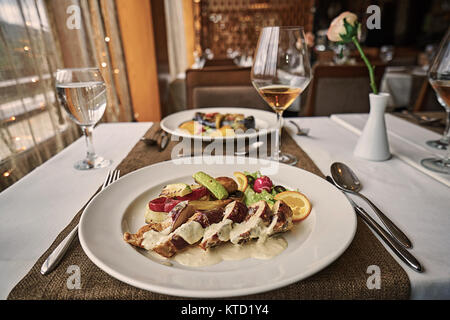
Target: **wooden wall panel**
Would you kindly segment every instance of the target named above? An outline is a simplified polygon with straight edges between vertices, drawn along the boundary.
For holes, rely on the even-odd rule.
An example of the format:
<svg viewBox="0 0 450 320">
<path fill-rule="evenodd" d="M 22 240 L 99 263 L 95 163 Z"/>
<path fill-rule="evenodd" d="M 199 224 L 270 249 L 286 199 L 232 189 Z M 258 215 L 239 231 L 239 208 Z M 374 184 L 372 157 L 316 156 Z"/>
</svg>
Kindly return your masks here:
<svg viewBox="0 0 450 320">
<path fill-rule="evenodd" d="M 186 47 L 186 51 L 187 65 L 192 66 L 194 62 L 194 58 L 193 54 L 194 50 L 195 40 L 194 21 L 193 1 L 191 0 L 183 0 L 183 16 L 185 31 Z"/>
<path fill-rule="evenodd" d="M 122 40 L 127 68 L 128 78 L 135 117 L 137 121 L 159 121 L 161 118 L 161 111 L 158 84 L 156 54 L 150 0 L 116 0 L 117 11 L 121 32 Z"/>
<path fill-rule="evenodd" d="M 257 43 L 260 31 L 262 27 L 279 25 L 284 26 L 304 26 L 305 32 L 312 31 L 314 14 L 313 13 L 314 4 L 315 0 L 195 0 L 194 5 L 196 36 L 196 42 L 201 44 L 202 51 L 208 48 L 214 53 L 214 58 L 219 59 L 227 57 L 227 49 L 237 50 L 243 54 L 252 55 Z"/>
</svg>

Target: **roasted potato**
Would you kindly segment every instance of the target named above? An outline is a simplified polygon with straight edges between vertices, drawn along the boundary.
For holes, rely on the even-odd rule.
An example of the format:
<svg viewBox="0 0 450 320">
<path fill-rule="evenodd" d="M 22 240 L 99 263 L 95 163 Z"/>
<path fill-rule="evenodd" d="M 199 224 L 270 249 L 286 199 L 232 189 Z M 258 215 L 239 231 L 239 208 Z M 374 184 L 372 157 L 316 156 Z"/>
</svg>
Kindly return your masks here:
<svg viewBox="0 0 450 320">
<path fill-rule="evenodd" d="M 225 207 L 226 205 L 232 201 L 232 199 L 225 199 L 225 200 L 205 201 L 198 200 L 192 201 L 189 202 L 189 205 L 193 207 L 195 210 L 206 211 L 212 210 Z"/>
<path fill-rule="evenodd" d="M 219 177 L 214 179 L 221 184 L 226 189 L 229 194 L 234 192 L 238 190 L 238 186 L 234 179 L 233 179 L 229 177 Z"/>
</svg>

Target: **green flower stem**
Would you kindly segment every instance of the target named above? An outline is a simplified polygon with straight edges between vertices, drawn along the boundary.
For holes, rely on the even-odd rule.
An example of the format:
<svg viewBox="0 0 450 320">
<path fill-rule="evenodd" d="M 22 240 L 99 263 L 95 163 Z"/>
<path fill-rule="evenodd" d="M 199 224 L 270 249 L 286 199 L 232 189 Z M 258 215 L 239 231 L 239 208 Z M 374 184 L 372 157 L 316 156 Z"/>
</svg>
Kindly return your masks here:
<svg viewBox="0 0 450 320">
<path fill-rule="evenodd" d="M 370 83 L 370 85 L 374 94 L 378 94 L 378 92 L 375 81 L 374 74 L 374 68 L 369 61 L 363 51 L 355 35 L 354 37 L 353 35 L 352 40 L 359 52 L 369 71 Z"/>
</svg>

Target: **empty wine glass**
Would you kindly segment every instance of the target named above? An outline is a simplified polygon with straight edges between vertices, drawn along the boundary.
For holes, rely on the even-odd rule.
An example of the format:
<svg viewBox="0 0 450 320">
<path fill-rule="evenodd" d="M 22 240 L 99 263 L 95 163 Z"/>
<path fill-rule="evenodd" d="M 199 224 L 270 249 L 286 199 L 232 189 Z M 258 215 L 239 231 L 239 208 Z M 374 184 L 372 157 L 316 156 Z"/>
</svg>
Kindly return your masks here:
<svg viewBox="0 0 450 320">
<path fill-rule="evenodd" d="M 449 28 L 440 46 L 439 50 L 429 71 L 428 75 L 430 83 L 439 98 L 441 103 L 445 109 L 447 114 L 447 124 L 444 135 L 440 142 L 447 143 L 446 154 L 443 159 L 437 158 L 433 158 L 423 159 L 421 162 L 423 166 L 433 171 L 448 174 L 450 174 L 450 151 L 448 145 L 450 138 L 450 28 Z"/>
<path fill-rule="evenodd" d="M 58 69 L 56 75 L 56 89 L 59 102 L 72 120 L 81 127 L 83 133 L 86 139 L 87 151 L 86 158 L 75 163 L 74 168 L 80 170 L 86 170 L 107 167 L 113 162 L 96 155 L 93 144 L 93 129 L 95 124 L 102 118 L 107 104 L 106 87 L 99 68 L 78 68 L 76 69 Z"/>
<path fill-rule="evenodd" d="M 272 153 L 272 158 L 277 161 L 293 165 L 299 160 L 293 155 L 285 153 L 281 153 L 281 133 L 283 120 L 282 114 L 304 90 L 311 80 L 311 69 L 308 54 L 308 49 L 306 44 L 304 32 L 302 27 L 264 27 L 259 37 L 257 48 L 251 74 L 252 83 L 261 96 L 276 113 L 278 125 L 276 144 Z"/>
</svg>

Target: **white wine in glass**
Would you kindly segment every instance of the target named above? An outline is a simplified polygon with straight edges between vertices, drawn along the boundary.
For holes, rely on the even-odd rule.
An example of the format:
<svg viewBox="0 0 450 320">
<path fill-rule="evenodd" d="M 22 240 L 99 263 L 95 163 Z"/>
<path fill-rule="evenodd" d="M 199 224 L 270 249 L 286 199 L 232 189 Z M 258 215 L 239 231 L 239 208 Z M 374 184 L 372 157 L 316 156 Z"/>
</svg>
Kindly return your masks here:
<svg viewBox="0 0 450 320">
<path fill-rule="evenodd" d="M 284 163 L 293 165 L 297 163 L 298 159 L 294 156 L 290 154 L 281 152 L 281 133 L 283 122 L 282 114 L 304 90 L 310 82 L 311 76 L 311 70 L 305 38 L 304 32 L 302 27 L 264 27 L 260 34 L 251 73 L 251 77 L 252 83 L 261 96 L 276 113 L 278 126 L 276 144 L 272 152 L 272 159 Z"/>
<path fill-rule="evenodd" d="M 75 163 L 74 168 L 80 170 L 86 170 L 105 167 L 109 166 L 112 162 L 97 155 L 94 150 L 92 133 L 95 124 L 102 118 L 107 104 L 106 91 L 106 87 L 99 69 L 95 68 L 80 68 L 76 69 L 58 69 L 56 75 L 56 88 L 58 99 L 61 105 L 73 121 L 80 126 L 86 139 L 87 149 L 86 158 Z"/>
<path fill-rule="evenodd" d="M 450 138 L 450 28 L 449 28 L 441 44 L 438 52 L 429 70 L 428 77 L 431 85 L 435 91 L 441 103 L 445 109 L 447 114 L 447 125 L 443 137 L 437 141 L 428 141 L 427 144 L 433 146 L 433 142 L 437 145 L 441 145 L 440 149 L 446 149 L 446 155 L 442 158 L 429 158 L 421 160 L 421 164 L 428 169 L 439 173 L 450 174 L 450 150 L 449 146 Z"/>
</svg>

